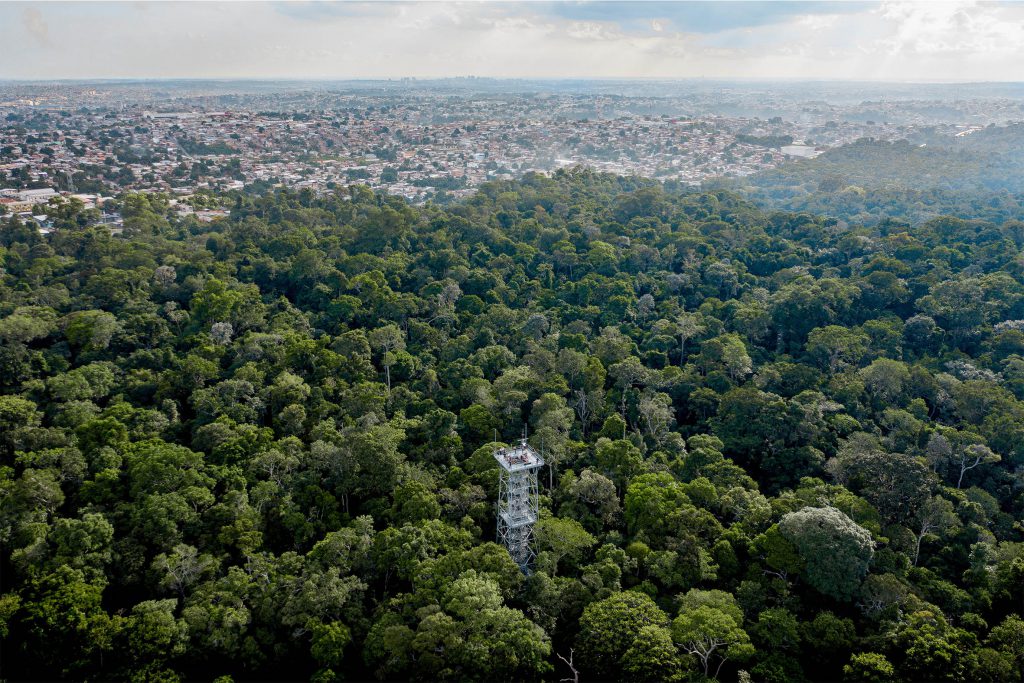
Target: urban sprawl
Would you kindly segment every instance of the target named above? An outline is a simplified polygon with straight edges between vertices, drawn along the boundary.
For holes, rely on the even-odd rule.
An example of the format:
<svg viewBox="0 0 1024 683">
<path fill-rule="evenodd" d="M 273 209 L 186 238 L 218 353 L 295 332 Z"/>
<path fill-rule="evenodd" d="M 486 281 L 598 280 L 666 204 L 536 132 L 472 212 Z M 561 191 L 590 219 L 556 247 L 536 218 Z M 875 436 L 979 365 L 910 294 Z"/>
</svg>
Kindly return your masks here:
<svg viewBox="0 0 1024 683">
<path fill-rule="evenodd" d="M 147 88 L 23 86 L 0 88 L 0 212 L 34 219 L 45 231 L 55 207 L 73 197 L 116 231 L 119 224 L 116 197 L 128 191 L 167 193 L 176 209 L 206 222 L 227 213 L 214 197 L 222 191 L 287 187 L 325 192 L 356 184 L 405 197 L 415 203 L 463 197 L 483 182 L 572 166 L 698 185 L 707 179 L 742 177 L 867 137 L 888 141 L 906 138 L 923 129 L 952 137 L 965 136 L 991 122 L 968 110 L 938 118 L 926 102 L 864 102 L 848 105 L 773 101 L 765 92 L 742 92 L 730 101 L 708 102 L 698 94 L 682 97 L 547 93 L 504 94 L 390 89 L 380 92 L 311 90 L 259 94 L 172 92 L 163 97 Z M 987 108 L 1008 117 L 1022 117 L 1020 105 L 1014 102 Z M 746 112 L 776 109 L 787 114 L 763 118 Z"/>
</svg>

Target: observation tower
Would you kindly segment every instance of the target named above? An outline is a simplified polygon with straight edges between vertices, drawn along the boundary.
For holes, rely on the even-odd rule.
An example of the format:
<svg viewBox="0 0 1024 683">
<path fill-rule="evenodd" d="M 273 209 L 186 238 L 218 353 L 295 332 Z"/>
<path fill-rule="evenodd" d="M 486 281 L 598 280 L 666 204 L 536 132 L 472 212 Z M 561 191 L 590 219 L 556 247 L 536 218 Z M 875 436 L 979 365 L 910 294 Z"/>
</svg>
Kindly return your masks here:
<svg viewBox="0 0 1024 683">
<path fill-rule="evenodd" d="M 535 554 L 531 544 L 534 525 L 538 519 L 539 505 L 538 471 L 544 464 L 543 458 L 529 446 L 524 437 L 518 445 L 497 449 L 493 455 L 501 467 L 497 508 L 497 541 L 506 547 L 511 557 L 524 573 L 529 573 Z"/>
</svg>

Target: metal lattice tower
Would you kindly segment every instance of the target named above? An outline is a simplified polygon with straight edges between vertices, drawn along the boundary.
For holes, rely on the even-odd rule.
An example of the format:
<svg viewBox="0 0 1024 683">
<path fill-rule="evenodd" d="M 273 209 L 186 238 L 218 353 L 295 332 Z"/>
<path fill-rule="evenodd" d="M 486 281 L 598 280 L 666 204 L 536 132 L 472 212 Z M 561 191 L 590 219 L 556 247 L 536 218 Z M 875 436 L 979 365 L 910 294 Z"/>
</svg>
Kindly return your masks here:
<svg viewBox="0 0 1024 683">
<path fill-rule="evenodd" d="M 524 573 L 528 573 L 535 556 L 531 543 L 533 527 L 538 518 L 539 506 L 538 469 L 544 465 L 543 458 L 522 439 L 518 445 L 496 450 L 494 456 L 501 467 L 499 485 L 499 497 L 497 507 L 497 530 L 498 542 L 504 545 L 512 558 Z"/>
</svg>

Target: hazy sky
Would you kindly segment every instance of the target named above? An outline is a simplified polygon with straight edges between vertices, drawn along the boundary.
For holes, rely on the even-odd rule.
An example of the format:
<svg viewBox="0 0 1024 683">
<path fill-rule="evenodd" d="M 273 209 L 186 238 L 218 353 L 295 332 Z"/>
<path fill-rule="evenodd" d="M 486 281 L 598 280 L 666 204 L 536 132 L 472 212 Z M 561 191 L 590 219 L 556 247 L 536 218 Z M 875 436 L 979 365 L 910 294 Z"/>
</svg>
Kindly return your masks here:
<svg viewBox="0 0 1024 683">
<path fill-rule="evenodd" d="M 431 77 L 472 75 L 497 77 L 678 78 L 694 77 L 962 81 L 1024 80 L 1024 3 L 1011 2 L 516 2 L 391 2 L 357 3 L 274 2 L 0 3 L 0 78 L 346 78 Z"/>
</svg>

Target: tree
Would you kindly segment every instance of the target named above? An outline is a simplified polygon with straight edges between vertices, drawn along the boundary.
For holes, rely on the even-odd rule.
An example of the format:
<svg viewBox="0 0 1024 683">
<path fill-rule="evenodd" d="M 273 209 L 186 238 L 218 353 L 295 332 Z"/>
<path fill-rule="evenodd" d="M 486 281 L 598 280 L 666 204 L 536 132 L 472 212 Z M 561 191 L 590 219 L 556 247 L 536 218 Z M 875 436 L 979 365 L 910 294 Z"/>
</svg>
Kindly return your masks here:
<svg viewBox="0 0 1024 683">
<path fill-rule="evenodd" d="M 891 523 L 906 523 L 926 500 L 937 482 L 934 474 L 930 472 L 921 459 L 898 453 L 886 453 L 873 439 L 861 439 L 862 435 L 855 434 L 841 447 L 838 457 L 829 464 L 829 469 L 837 481 L 865 498 Z"/>
<path fill-rule="evenodd" d="M 956 488 L 961 488 L 965 473 L 983 464 L 989 464 L 1001 461 L 1001 457 L 983 444 L 972 444 L 959 448 L 955 449 L 952 460 L 954 466 L 958 471 Z"/>
<path fill-rule="evenodd" d="M 121 325 L 116 316 L 108 312 L 96 310 L 88 310 L 74 313 L 67 317 L 64 330 L 69 343 L 80 351 L 98 351 L 106 349 L 111 342 L 115 334 L 121 329 Z"/>
<path fill-rule="evenodd" d="M 102 513 L 84 513 L 80 519 L 58 519 L 54 521 L 48 539 L 55 545 L 53 561 L 58 565 L 64 565 L 83 570 L 84 575 L 97 581 L 103 578 L 106 567 L 113 559 L 112 548 L 114 533 L 114 528 Z"/>
<path fill-rule="evenodd" d="M 755 654 L 749 636 L 742 627 L 742 612 L 731 595 L 719 591 L 705 592 L 692 589 L 684 598 L 679 614 L 672 623 L 671 630 L 674 641 L 688 654 L 695 658 L 706 677 L 717 678 L 724 663 L 729 660 L 742 661 Z"/>
<path fill-rule="evenodd" d="M 888 637 L 888 642 L 897 671 L 899 679 L 945 681 L 964 681 L 971 680 L 976 660 L 973 651 L 977 644 L 977 639 L 967 631 L 950 626 L 941 613 L 926 609 L 912 613 L 902 622 L 894 627 Z"/>
<path fill-rule="evenodd" d="M 699 322 L 700 318 L 695 314 L 684 313 L 683 312 L 675 319 L 675 335 L 679 337 L 679 350 L 680 356 L 679 363 L 681 367 L 685 364 L 685 349 L 687 341 L 698 336 L 704 332 L 706 327 Z"/>
<path fill-rule="evenodd" d="M 912 561 L 915 566 L 918 564 L 922 540 L 928 536 L 933 535 L 941 536 L 959 527 L 960 523 L 952 504 L 945 498 L 933 496 L 920 507 L 915 515 L 915 543 Z"/>
<path fill-rule="evenodd" d="M 394 492 L 394 501 L 390 513 L 391 518 L 396 524 L 413 523 L 437 518 L 441 511 L 441 507 L 436 497 L 426 484 L 417 480 L 409 480 L 400 485 Z"/>
<path fill-rule="evenodd" d="M 540 449 L 548 465 L 549 475 L 549 488 L 554 488 L 554 480 L 558 464 L 564 459 L 570 430 L 573 420 L 573 411 L 568 406 L 564 398 L 556 394 L 548 392 L 544 394 L 533 403 L 531 412 L 534 429 L 531 442 Z"/>
<path fill-rule="evenodd" d="M 676 420 L 673 413 L 671 397 L 664 393 L 645 390 L 639 401 L 638 408 L 646 434 L 658 445 L 663 444 L 671 427 Z"/>
<path fill-rule="evenodd" d="M 393 423 L 384 423 L 364 429 L 355 430 L 345 436 L 347 442 L 342 450 L 343 457 L 355 466 L 354 476 L 351 480 L 354 493 L 367 497 L 379 495 L 394 490 L 400 467 L 405 458 L 398 448 L 405 436 L 405 432 Z"/>
<path fill-rule="evenodd" d="M 952 476 L 956 477 L 956 488 L 961 488 L 965 474 L 981 465 L 995 463 L 1001 461 L 1001 456 L 994 452 L 983 443 L 983 439 L 978 435 L 951 429 L 946 429 L 935 433 L 930 437 L 927 447 L 928 459 L 935 469 L 939 470 L 948 468 Z"/>
<path fill-rule="evenodd" d="M 188 642 L 188 625 L 174 616 L 177 601 L 172 599 L 153 601 L 144 601 L 134 606 L 126 625 L 128 640 L 132 655 L 140 664 L 150 665 L 154 662 L 163 662 L 185 653 Z"/>
<path fill-rule="evenodd" d="M 343 666 L 345 649 L 350 643 L 352 639 L 350 628 L 339 622 L 333 622 L 326 624 L 314 624 L 311 651 L 312 657 L 322 666 L 326 668 Z"/>
<path fill-rule="evenodd" d="M 210 334 L 215 343 L 222 345 L 228 345 L 231 341 L 234 335 L 233 326 L 228 322 L 217 322 L 212 325 L 211 328 Z"/>
<path fill-rule="evenodd" d="M 634 385 L 643 384 L 647 379 L 648 371 L 636 356 L 629 356 L 624 360 L 609 367 L 609 374 L 615 379 L 616 385 L 619 389 L 621 398 L 620 403 L 620 410 L 625 420 L 627 397 Z"/>
<path fill-rule="evenodd" d="M 800 641 L 799 625 L 795 615 L 783 608 L 772 608 L 759 613 L 757 623 L 753 629 L 759 643 L 763 644 L 764 648 L 770 651 L 776 652 L 796 649 Z"/>
<path fill-rule="evenodd" d="M 868 336 L 861 331 L 835 325 L 831 325 L 814 329 L 809 333 L 806 347 L 809 354 L 816 358 L 829 372 L 834 373 L 847 365 L 856 365 L 862 356 L 866 353 L 869 340 Z"/>
<path fill-rule="evenodd" d="M 852 619 L 839 617 L 829 611 L 821 611 L 812 619 L 801 624 L 801 638 L 804 645 L 803 649 L 809 659 L 827 671 L 839 671 L 841 663 L 847 659 L 847 655 L 856 643 L 856 627 Z"/>
<path fill-rule="evenodd" d="M 886 358 L 879 358 L 858 372 L 868 390 L 882 404 L 890 404 L 896 401 L 902 394 L 911 377 L 904 363 Z"/>
<path fill-rule="evenodd" d="M 388 613 L 374 625 L 367 637 L 366 654 L 369 660 L 381 663 L 382 671 L 392 675 L 404 672 L 418 680 L 482 680 L 532 678 L 542 675 L 552 668 L 547 659 L 551 653 L 550 641 L 542 629 L 530 621 L 519 611 L 504 606 L 498 584 L 469 569 L 449 586 L 440 603 L 426 606 L 418 612 L 418 622 L 411 627 L 401 623 L 396 614 Z"/>
<path fill-rule="evenodd" d="M 677 648 L 672 639 L 672 633 L 668 628 L 652 625 L 641 627 L 633 643 L 622 657 L 621 664 L 624 680 L 637 682 L 656 681 L 671 683 L 685 680 L 687 671 L 686 663 L 680 658 Z"/>
<path fill-rule="evenodd" d="M 993 627 L 985 641 L 985 645 L 1000 653 L 1010 661 L 1009 671 L 1016 671 L 1016 678 L 1021 679 L 1021 672 L 1024 668 L 1024 619 L 1017 615 L 1011 614 L 1004 619 L 1001 623 Z"/>
<path fill-rule="evenodd" d="M 35 403 L 24 398 L 16 396 L 0 396 L 0 450 L 5 457 L 10 457 L 15 450 L 23 447 L 26 430 L 38 425 L 42 422 L 42 417 Z"/>
<path fill-rule="evenodd" d="M 620 489 L 628 483 L 633 476 L 639 472 L 642 466 L 642 455 L 638 448 L 629 441 L 624 439 L 613 440 L 603 437 L 598 439 L 595 448 L 595 461 L 597 466 L 601 471 L 615 482 L 616 486 Z"/>
<path fill-rule="evenodd" d="M 368 337 L 371 346 L 377 349 L 381 357 L 381 363 L 385 370 L 387 388 L 390 394 L 391 388 L 391 368 L 395 362 L 395 352 L 405 350 L 405 339 L 402 331 L 396 324 L 389 324 L 369 332 Z"/>
<path fill-rule="evenodd" d="M 39 306 L 19 306 L 9 315 L 0 320 L 0 339 L 7 343 L 26 345 L 33 341 L 44 338 L 56 331 L 57 314 L 52 308 Z"/>
<path fill-rule="evenodd" d="M 559 563 L 564 559 L 569 559 L 577 563 L 581 558 L 583 553 L 593 547 L 598 541 L 585 530 L 579 522 L 569 519 L 562 519 L 555 517 L 547 517 L 538 521 L 534 528 L 537 545 L 541 552 L 550 554 L 550 572 L 552 576 L 556 575 Z"/>
<path fill-rule="evenodd" d="M 634 644 L 641 630 L 646 626 L 666 628 L 669 622 L 668 618 L 647 595 L 633 591 L 626 591 L 592 603 L 586 607 L 579 621 L 579 631 L 576 642 L 584 667 L 594 675 L 603 678 L 613 678 L 620 669 L 622 659 Z"/>
<path fill-rule="evenodd" d="M 438 557 L 448 552 L 465 549 L 469 546 L 471 538 L 468 532 L 454 528 L 437 519 L 418 522 L 417 524 L 406 524 L 400 527 L 389 527 L 375 535 L 371 556 L 373 564 L 379 573 L 385 577 L 385 587 L 390 576 L 395 573 L 399 578 L 410 579 L 414 576 L 421 562 Z"/>
<path fill-rule="evenodd" d="M 615 485 L 610 479 L 589 469 L 584 469 L 579 476 L 571 478 L 568 487 L 569 500 L 561 505 L 562 516 L 580 520 L 582 524 L 590 530 L 595 532 L 616 524 L 620 519 L 621 509 Z M 563 477 L 562 486 L 564 486 L 567 478 Z"/>
<path fill-rule="evenodd" d="M 790 414 L 784 401 L 779 396 L 763 392 L 749 386 L 744 386 L 730 391 L 722 396 L 718 414 L 713 423 L 715 435 L 721 438 L 727 450 L 749 457 L 762 450 L 781 450 L 796 431 L 795 416 Z"/>
<path fill-rule="evenodd" d="M 844 680 L 853 683 L 890 683 L 896 680 L 894 667 L 883 655 L 876 653 L 862 653 L 852 655 L 849 663 L 843 666 Z"/>
<path fill-rule="evenodd" d="M 41 665 L 37 672 L 50 671 L 54 675 L 69 675 L 75 672 L 88 671 L 103 653 L 111 650 L 117 635 L 124 625 L 121 617 L 110 617 L 101 606 L 103 586 L 87 582 L 81 571 L 63 565 L 50 574 L 33 578 L 29 584 L 23 607 L 30 655 Z"/>
<path fill-rule="evenodd" d="M 874 553 L 874 544 L 870 532 L 854 523 L 848 516 L 834 508 L 805 508 L 796 512 L 786 514 L 778 525 L 783 536 L 793 543 L 805 565 L 805 572 L 808 582 L 819 592 L 839 600 L 850 600 L 867 571 L 868 565 Z"/>
<path fill-rule="evenodd" d="M 752 372 L 752 360 L 742 339 L 738 334 L 728 333 L 703 342 L 701 346 L 700 362 L 705 372 L 715 368 L 721 368 L 733 381 L 738 381 L 744 378 Z"/>
<path fill-rule="evenodd" d="M 160 585 L 177 592 L 184 598 L 187 589 L 216 567 L 216 560 L 208 554 L 200 554 L 195 547 L 183 543 L 175 546 L 171 553 L 161 553 L 153 560 L 153 566 L 160 577 Z"/>
<path fill-rule="evenodd" d="M 630 484 L 626 491 L 624 507 L 627 524 L 632 533 L 644 532 L 648 536 L 662 537 L 669 532 L 668 526 L 674 512 L 690 502 L 681 484 L 666 472 L 639 475 Z"/>
<path fill-rule="evenodd" d="M 935 318 L 943 328 L 950 331 L 954 344 L 958 345 L 986 321 L 986 308 L 984 304 L 984 291 L 976 278 L 957 278 L 943 281 L 934 286 L 930 293 L 917 301 L 917 307 L 924 313 Z"/>
<path fill-rule="evenodd" d="M 182 611 L 182 617 L 188 626 L 193 648 L 202 653 L 223 657 L 234 658 L 240 655 L 253 620 L 253 613 L 247 601 L 251 585 L 247 574 L 240 567 L 230 567 L 225 575 L 217 580 L 203 584 L 188 598 Z"/>
</svg>

